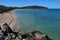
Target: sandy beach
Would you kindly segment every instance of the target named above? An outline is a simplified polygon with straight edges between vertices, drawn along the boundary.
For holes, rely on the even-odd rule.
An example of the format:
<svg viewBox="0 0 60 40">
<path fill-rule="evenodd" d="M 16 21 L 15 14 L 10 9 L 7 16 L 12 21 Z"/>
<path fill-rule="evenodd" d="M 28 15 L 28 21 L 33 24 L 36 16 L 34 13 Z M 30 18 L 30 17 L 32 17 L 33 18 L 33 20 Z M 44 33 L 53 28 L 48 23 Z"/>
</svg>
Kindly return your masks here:
<svg viewBox="0 0 60 40">
<path fill-rule="evenodd" d="M 12 11 L 9 11 L 9 12 L 1 14 L 0 15 L 0 25 L 3 30 L 3 27 L 2 27 L 4 23 L 7 23 L 13 31 L 17 31 L 17 28 L 15 27 L 16 23 L 16 18 L 15 13 L 14 15 Z M 15 30 L 15 28 L 16 28 L 16 29 Z"/>
</svg>

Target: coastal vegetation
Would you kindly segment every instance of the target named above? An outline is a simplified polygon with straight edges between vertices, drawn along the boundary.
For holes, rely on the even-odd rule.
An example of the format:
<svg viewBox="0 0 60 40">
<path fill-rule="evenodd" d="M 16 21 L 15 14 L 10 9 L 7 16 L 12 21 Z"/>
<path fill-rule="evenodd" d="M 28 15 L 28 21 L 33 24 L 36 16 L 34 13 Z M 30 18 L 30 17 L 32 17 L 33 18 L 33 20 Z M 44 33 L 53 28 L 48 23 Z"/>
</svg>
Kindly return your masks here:
<svg viewBox="0 0 60 40">
<path fill-rule="evenodd" d="M 0 13 L 7 12 L 11 10 L 18 9 L 49 9 L 47 7 L 39 6 L 30 6 L 18 7 L 9 7 L 2 5 L 0 5 Z"/>
</svg>

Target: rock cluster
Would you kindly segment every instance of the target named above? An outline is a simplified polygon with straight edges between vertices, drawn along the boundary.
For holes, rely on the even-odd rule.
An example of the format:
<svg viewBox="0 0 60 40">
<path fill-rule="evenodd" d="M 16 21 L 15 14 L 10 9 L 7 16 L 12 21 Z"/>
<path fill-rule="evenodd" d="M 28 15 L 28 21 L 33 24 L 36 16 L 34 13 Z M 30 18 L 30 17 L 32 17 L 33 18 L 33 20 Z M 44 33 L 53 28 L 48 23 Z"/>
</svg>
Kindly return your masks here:
<svg viewBox="0 0 60 40">
<path fill-rule="evenodd" d="M 44 34 L 39 31 L 34 31 L 27 33 L 14 32 L 7 32 L 5 29 L 5 31 L 0 28 L 0 40 L 51 40 L 48 36 Z"/>
</svg>

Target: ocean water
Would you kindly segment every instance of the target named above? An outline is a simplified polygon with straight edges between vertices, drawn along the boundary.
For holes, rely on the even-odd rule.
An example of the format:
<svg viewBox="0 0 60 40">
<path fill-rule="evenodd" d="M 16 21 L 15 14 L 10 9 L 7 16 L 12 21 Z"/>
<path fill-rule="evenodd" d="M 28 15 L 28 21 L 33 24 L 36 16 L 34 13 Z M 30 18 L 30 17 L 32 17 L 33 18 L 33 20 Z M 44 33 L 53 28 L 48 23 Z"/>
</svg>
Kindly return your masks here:
<svg viewBox="0 0 60 40">
<path fill-rule="evenodd" d="M 54 40 L 60 40 L 60 9 L 22 9 L 18 10 L 15 10 L 14 13 L 16 14 L 18 23 L 18 28 L 19 26 L 20 31 L 29 32 L 33 30 L 38 30 L 46 34 L 51 38 Z"/>
</svg>

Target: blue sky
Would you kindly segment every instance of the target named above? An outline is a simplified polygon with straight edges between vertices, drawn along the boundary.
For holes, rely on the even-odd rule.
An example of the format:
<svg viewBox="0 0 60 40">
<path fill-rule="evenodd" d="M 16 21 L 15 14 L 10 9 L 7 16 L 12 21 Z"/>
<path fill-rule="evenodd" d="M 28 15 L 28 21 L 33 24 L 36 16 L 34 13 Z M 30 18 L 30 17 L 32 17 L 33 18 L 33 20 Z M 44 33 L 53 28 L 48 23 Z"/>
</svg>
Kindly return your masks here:
<svg viewBox="0 0 60 40">
<path fill-rule="evenodd" d="M 45 6 L 49 8 L 60 8 L 60 0 L 0 0 L 0 5 L 11 6 L 23 6 L 32 5 L 36 5 Z"/>
</svg>

